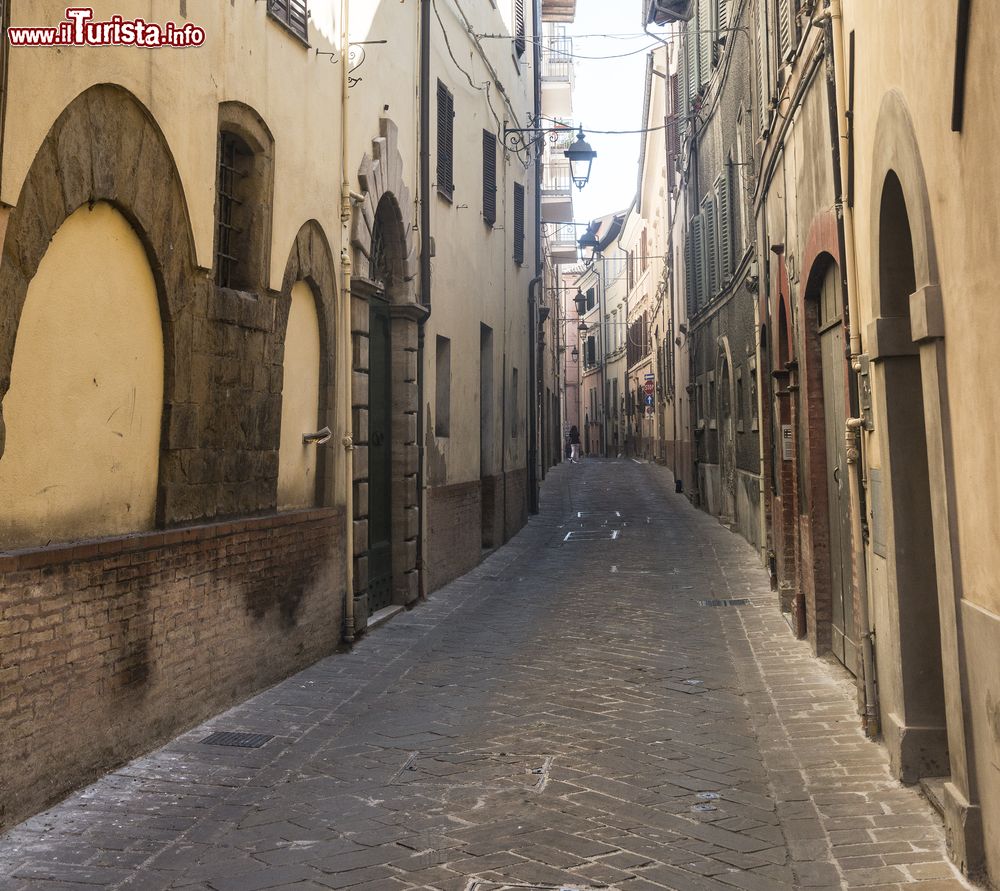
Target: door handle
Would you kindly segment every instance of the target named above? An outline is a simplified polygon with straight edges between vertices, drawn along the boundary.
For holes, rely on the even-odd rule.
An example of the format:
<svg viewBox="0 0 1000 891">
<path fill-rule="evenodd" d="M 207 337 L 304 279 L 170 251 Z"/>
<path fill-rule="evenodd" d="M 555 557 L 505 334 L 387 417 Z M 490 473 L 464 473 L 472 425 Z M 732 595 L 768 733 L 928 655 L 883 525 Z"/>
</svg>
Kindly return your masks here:
<svg viewBox="0 0 1000 891">
<path fill-rule="evenodd" d="M 839 465 L 834 468 L 833 474 L 834 480 L 839 489 L 841 483 L 840 478 L 840 469 Z"/>
</svg>

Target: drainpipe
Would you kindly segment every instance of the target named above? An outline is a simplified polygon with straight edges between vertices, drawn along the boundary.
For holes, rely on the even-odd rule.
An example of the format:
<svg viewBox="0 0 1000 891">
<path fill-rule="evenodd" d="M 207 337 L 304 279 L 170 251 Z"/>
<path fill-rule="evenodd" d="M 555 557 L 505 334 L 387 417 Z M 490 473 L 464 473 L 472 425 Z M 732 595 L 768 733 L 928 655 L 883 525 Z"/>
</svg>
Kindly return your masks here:
<svg viewBox="0 0 1000 891">
<path fill-rule="evenodd" d="M 355 639 L 354 618 L 354 505 L 353 492 L 354 452 L 352 402 L 353 361 L 351 311 L 352 296 L 351 291 L 352 267 L 350 230 L 352 211 L 352 200 L 348 170 L 349 116 L 348 112 L 349 94 L 348 66 L 349 46 L 349 0 L 341 0 L 341 157 L 342 179 L 341 204 L 341 271 L 342 325 L 340 402 L 343 410 L 345 461 L 345 569 L 346 587 L 344 640 L 349 646 Z"/>
<path fill-rule="evenodd" d="M 529 283 L 528 318 L 529 362 L 528 403 L 529 414 L 527 435 L 528 487 L 529 512 L 537 515 L 539 508 L 539 498 L 537 474 L 537 407 L 538 397 L 537 365 L 538 349 L 536 344 L 537 332 L 537 312 L 538 302 L 537 293 L 541 290 L 542 280 L 541 276 L 537 276 Z"/>
<path fill-rule="evenodd" d="M 419 203 L 420 263 L 419 268 L 420 300 L 427 313 L 418 325 L 417 384 L 418 395 L 417 428 L 418 462 L 416 479 L 418 519 L 416 548 L 419 597 L 426 599 L 424 567 L 425 563 L 424 510 L 424 468 L 425 454 L 424 431 L 424 371 L 425 325 L 431 314 L 431 261 L 430 112 L 431 0 L 421 0 L 420 14 L 419 157 Z"/>
<path fill-rule="evenodd" d="M 849 108 L 842 4 L 841 0 L 827 0 L 823 15 L 827 20 L 834 77 L 832 103 L 836 118 L 834 152 L 836 167 L 834 172 L 837 186 L 840 235 L 847 289 L 850 355 L 851 368 L 856 376 L 861 370 L 860 302 L 858 292 L 857 259 L 853 208 L 846 194 L 847 184 L 851 181 L 852 114 Z M 859 610 L 858 621 L 862 635 L 862 666 L 864 685 L 864 719 L 866 734 L 872 739 L 879 733 L 879 713 L 874 663 L 874 635 L 871 626 L 867 570 L 867 557 L 862 526 L 862 505 L 863 423 L 861 418 L 848 418 L 845 429 L 851 509 L 852 540 Z"/>
<path fill-rule="evenodd" d="M 532 514 L 539 513 L 538 452 L 539 404 L 542 387 L 539 372 L 538 317 L 539 296 L 544 282 L 541 225 L 542 154 L 540 150 L 535 159 L 535 187 L 534 192 L 535 218 L 534 222 L 535 276 L 529 286 L 529 342 L 531 350 L 529 369 L 531 401 L 529 411 L 528 477 L 529 493 L 529 509 Z M 541 40 L 542 33 L 540 0 L 533 0 L 532 7 L 534 121 L 539 121 L 541 116 L 541 67 L 542 63 Z"/>
</svg>

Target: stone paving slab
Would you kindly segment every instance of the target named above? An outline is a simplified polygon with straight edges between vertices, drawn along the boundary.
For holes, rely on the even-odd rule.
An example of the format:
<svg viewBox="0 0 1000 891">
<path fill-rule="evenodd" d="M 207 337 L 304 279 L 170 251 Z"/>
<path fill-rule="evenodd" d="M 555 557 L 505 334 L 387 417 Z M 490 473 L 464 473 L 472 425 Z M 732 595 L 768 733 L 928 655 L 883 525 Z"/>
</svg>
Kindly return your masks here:
<svg viewBox="0 0 1000 891">
<path fill-rule="evenodd" d="M 863 739 L 855 711 L 853 686 L 841 668 L 811 657 L 807 645 L 793 639 L 750 547 L 676 494 L 663 469 L 628 461 L 589 461 L 556 469 L 545 484 L 542 511 L 521 534 L 472 572 L 360 641 L 350 653 L 333 656 L 138 760 L 0 837 L 0 891 L 63 891 L 75 888 L 232 891 L 299 889 L 482 891 L 580 889 L 707 891 L 916 887 L 926 890 L 969 888 L 945 858 L 943 829 L 925 798 L 891 780 L 884 749 Z M 215 730 L 267 734 L 275 738 L 257 750 L 209 746 L 201 741 Z M 746 600 L 743 606 L 701 606 L 715 600 Z"/>
</svg>

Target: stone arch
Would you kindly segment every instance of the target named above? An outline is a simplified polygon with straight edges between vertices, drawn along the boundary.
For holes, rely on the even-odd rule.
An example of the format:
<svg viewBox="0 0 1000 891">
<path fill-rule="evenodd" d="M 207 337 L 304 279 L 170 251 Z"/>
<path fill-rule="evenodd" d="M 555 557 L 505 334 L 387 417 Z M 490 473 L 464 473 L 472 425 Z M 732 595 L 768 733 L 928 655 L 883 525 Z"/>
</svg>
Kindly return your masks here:
<svg viewBox="0 0 1000 891">
<path fill-rule="evenodd" d="M 352 426 L 355 445 L 355 484 L 354 515 L 358 555 L 355 559 L 355 630 L 361 631 L 374 606 L 413 604 L 419 594 L 418 544 L 419 530 L 417 413 L 420 409 L 417 377 L 420 358 L 420 325 L 429 312 L 416 298 L 417 244 L 411 219 L 412 195 L 404 180 L 404 161 L 398 147 L 398 130 L 393 120 L 380 118 L 380 135 L 372 141 L 372 151 L 363 158 L 358 171 L 361 200 L 355 202 L 351 239 L 353 253 L 352 300 L 353 390 Z"/>
<path fill-rule="evenodd" d="M 320 506 L 332 505 L 336 498 L 335 472 L 341 444 L 339 431 L 342 425 L 337 404 L 337 369 L 338 293 L 337 269 L 326 233 L 317 220 L 308 220 L 299 230 L 293 243 L 283 274 L 281 291 L 278 297 L 275 323 L 274 368 L 283 368 L 285 342 L 291 305 L 291 291 L 297 282 L 304 282 L 310 287 L 316 306 L 320 331 L 320 390 L 319 427 L 328 426 L 335 434 L 329 442 L 319 447 L 317 467 L 317 499 Z M 276 389 L 279 397 L 283 389 L 280 382 Z"/>
<path fill-rule="evenodd" d="M 44 138 L 29 169 L 7 226 L 0 269 L 0 416 L 0 457 L 5 443 L 1 401 L 9 389 L 14 343 L 29 284 L 57 229 L 80 206 L 105 201 L 122 214 L 136 232 L 146 252 L 156 286 L 164 332 L 164 405 L 161 453 L 183 444 L 192 430 L 191 309 L 208 282 L 206 275 L 198 275 L 193 233 L 181 179 L 165 137 L 150 112 L 134 95 L 116 84 L 98 84 L 78 95 L 61 113 Z M 164 522 L 165 489 L 171 481 L 171 463 L 161 460 L 157 513 L 158 525 Z"/>
<path fill-rule="evenodd" d="M 943 303 L 929 192 L 913 120 L 902 92 L 890 89 L 882 99 L 874 139 L 870 202 L 873 251 L 871 256 L 872 320 L 866 331 L 866 348 L 873 361 L 877 412 L 884 420 L 875 431 L 882 439 L 884 490 L 875 508 L 884 512 L 886 547 L 874 551 L 887 559 L 889 589 L 882 617 L 899 636 L 887 642 L 898 658 L 879 660 L 879 673 L 898 672 L 879 681 L 889 695 L 883 697 L 883 724 L 893 770 L 910 781 L 942 765 L 951 771 L 945 787 L 945 820 L 951 854 L 963 869 L 974 874 L 983 867 L 983 835 L 973 738 L 969 724 L 971 708 L 964 648 L 962 601 L 963 586 L 947 376 Z M 912 585 L 899 577 L 920 537 L 933 553 L 932 588 L 919 605 L 911 601 Z M 937 715 L 922 714 L 921 674 L 927 671 L 926 650 L 936 644 L 942 652 L 944 710 Z M 926 490 L 931 521 L 925 528 L 910 530 L 907 524 L 918 516 L 907 504 L 916 489 Z M 940 633 L 933 642 L 919 626 L 921 614 L 929 616 L 938 611 Z M 893 412 L 900 423 L 923 441 L 916 469 L 912 465 L 918 450 L 902 429 L 892 436 Z M 911 404 L 900 402 L 901 393 L 915 394 Z"/>
<path fill-rule="evenodd" d="M 373 238 L 376 231 L 376 221 L 386 222 L 386 207 L 391 208 L 394 234 L 390 248 L 392 261 L 393 281 L 387 285 L 394 304 L 416 303 L 414 283 L 417 275 L 417 246 L 412 223 L 407 217 L 412 206 L 412 194 L 403 179 L 404 162 L 398 147 L 398 128 L 391 119 L 383 117 L 380 121 L 380 136 L 372 140 L 372 154 L 365 154 L 359 167 L 358 176 L 363 200 L 355 207 L 351 240 L 354 251 L 354 269 L 357 276 L 368 279 L 367 271 L 371 267 Z"/>
</svg>

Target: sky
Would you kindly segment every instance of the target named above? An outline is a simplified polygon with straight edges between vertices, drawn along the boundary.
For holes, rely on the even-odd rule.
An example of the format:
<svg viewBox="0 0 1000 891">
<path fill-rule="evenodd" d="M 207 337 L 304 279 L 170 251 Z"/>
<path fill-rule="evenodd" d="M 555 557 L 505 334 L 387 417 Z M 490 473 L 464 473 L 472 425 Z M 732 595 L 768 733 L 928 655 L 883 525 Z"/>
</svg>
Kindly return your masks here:
<svg viewBox="0 0 1000 891">
<path fill-rule="evenodd" d="M 574 115 L 587 133 L 587 139 L 597 152 L 590 181 L 583 191 L 574 191 L 575 216 L 578 221 L 587 221 L 603 215 L 628 208 L 636 192 L 640 135 L 592 135 L 590 130 L 638 130 L 642 125 L 646 50 L 659 45 L 641 30 L 639 5 L 635 0 L 578 0 L 576 20 L 568 29 L 574 39 L 575 69 Z M 608 57 L 630 53 L 622 58 L 586 59 L 579 56 Z"/>
</svg>

